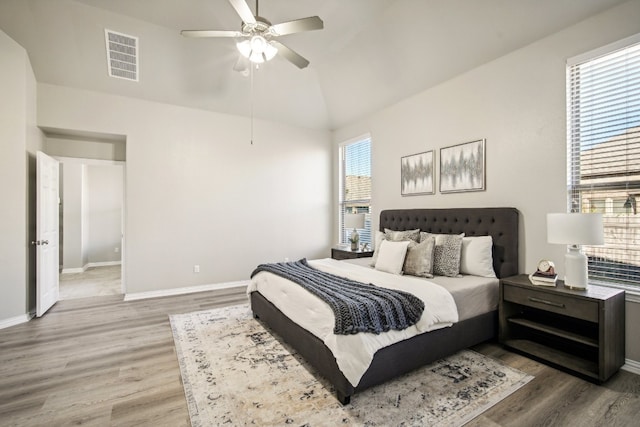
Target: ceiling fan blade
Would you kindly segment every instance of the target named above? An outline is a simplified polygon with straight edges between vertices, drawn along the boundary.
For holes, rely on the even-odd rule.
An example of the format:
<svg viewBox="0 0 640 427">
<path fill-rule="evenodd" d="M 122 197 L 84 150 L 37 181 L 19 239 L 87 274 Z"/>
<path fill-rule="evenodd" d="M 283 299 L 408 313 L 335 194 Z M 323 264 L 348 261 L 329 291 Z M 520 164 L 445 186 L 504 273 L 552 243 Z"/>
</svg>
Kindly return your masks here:
<svg viewBox="0 0 640 427">
<path fill-rule="evenodd" d="M 309 65 L 309 61 L 291 49 L 287 47 L 278 41 L 273 40 L 269 42 L 278 49 L 278 53 L 295 65 L 299 68 L 302 69 Z"/>
<path fill-rule="evenodd" d="M 214 30 L 183 30 L 180 34 L 186 37 L 198 38 L 211 37 L 225 37 L 232 38 L 245 36 L 242 32 L 238 31 Z"/>
<path fill-rule="evenodd" d="M 244 23 L 249 24 L 255 24 L 256 20 L 248 5 L 245 0 L 229 0 L 232 6 L 236 11 Z"/>
<path fill-rule="evenodd" d="M 284 35 L 301 32 L 323 29 L 323 21 L 317 16 L 309 17 L 273 25 L 270 27 L 270 31 L 275 35 Z"/>
</svg>

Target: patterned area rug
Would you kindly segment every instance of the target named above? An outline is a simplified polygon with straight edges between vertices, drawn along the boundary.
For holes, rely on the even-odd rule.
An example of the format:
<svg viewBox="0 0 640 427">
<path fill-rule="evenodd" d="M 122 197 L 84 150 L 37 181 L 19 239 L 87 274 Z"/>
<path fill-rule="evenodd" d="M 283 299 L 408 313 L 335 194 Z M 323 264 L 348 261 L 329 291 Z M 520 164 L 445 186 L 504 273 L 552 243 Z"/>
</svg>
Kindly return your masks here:
<svg viewBox="0 0 640 427">
<path fill-rule="evenodd" d="M 530 381 L 533 377 L 506 366 L 495 360 L 469 350 L 463 351 L 387 383 L 356 394 L 349 405 L 340 405 L 331 386 L 315 376 L 313 370 L 296 352 L 273 337 L 269 331 L 253 318 L 247 304 L 223 308 L 171 316 L 171 323 L 191 420 L 193 427 L 221 425 L 287 425 L 324 426 L 347 425 L 388 426 L 394 425 L 431 426 L 459 426 L 467 422 Z"/>
</svg>

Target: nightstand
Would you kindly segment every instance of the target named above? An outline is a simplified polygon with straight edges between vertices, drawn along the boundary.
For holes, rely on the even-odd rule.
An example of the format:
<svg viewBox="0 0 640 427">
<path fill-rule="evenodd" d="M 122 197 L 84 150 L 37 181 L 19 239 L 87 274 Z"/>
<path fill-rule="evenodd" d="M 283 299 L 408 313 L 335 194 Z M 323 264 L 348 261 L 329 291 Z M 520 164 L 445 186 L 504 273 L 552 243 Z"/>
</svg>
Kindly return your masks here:
<svg viewBox="0 0 640 427">
<path fill-rule="evenodd" d="M 606 381 L 610 377 L 625 363 L 625 291 L 611 288 L 591 285 L 585 290 L 572 290 L 565 287 L 563 281 L 558 280 L 555 287 L 537 286 L 530 283 L 527 275 L 520 275 L 501 279 L 500 284 L 499 323 L 499 341 L 505 346 L 555 366 L 587 378 L 598 383 Z"/>
<path fill-rule="evenodd" d="M 373 251 L 351 251 L 350 247 L 343 248 L 339 247 L 335 247 L 331 249 L 331 258 L 338 260 L 351 259 L 361 258 L 368 257 L 373 257 Z"/>
</svg>

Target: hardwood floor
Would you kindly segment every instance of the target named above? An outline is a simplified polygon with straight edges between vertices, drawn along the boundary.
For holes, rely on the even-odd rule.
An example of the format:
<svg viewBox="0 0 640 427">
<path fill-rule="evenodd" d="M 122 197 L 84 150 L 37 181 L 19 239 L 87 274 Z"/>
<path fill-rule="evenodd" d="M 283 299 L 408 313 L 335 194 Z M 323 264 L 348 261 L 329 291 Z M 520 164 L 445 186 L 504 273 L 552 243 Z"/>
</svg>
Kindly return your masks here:
<svg viewBox="0 0 640 427">
<path fill-rule="evenodd" d="M 81 273 L 70 273 L 60 274 L 59 279 L 59 299 L 62 300 L 99 296 L 118 295 L 122 294 L 121 269 L 121 265 L 91 267 Z"/>
<path fill-rule="evenodd" d="M 136 301 L 124 302 L 122 295 L 60 301 L 43 317 L 24 324 L 0 330 L 0 426 L 78 425 L 146 425 L 189 426 L 189 418 L 178 366 L 168 314 L 176 314 L 247 302 L 246 295 L 242 289 L 227 289 L 218 291 Z"/>
<path fill-rule="evenodd" d="M 43 318 L 0 331 L 0 426 L 123 425 L 189 426 L 189 418 L 178 366 L 168 315 L 247 302 L 244 290 L 236 288 L 180 296 L 124 302 L 121 295 L 59 301 Z M 622 426 L 640 425 L 640 376 L 621 371 L 605 384 L 598 386 L 501 348 L 496 343 L 485 343 L 473 349 L 536 376 L 531 382 L 470 422 L 467 426 L 523 426 L 546 425 L 589 426 L 593 425 Z"/>
</svg>

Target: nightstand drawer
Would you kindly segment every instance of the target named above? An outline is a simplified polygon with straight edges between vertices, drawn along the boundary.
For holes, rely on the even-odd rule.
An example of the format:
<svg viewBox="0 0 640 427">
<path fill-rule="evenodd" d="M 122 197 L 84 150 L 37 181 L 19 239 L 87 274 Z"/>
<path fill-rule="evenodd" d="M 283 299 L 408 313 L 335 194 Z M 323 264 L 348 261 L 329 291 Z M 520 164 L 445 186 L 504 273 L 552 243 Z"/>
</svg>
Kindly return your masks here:
<svg viewBox="0 0 640 427">
<path fill-rule="evenodd" d="M 505 285 L 504 288 L 504 300 L 531 307 L 560 314 L 593 322 L 598 322 L 599 318 L 599 307 L 598 302 L 579 299 L 569 296 L 554 294 L 528 289 Z"/>
<path fill-rule="evenodd" d="M 336 260 L 342 260 L 362 258 L 369 257 L 373 257 L 373 251 L 352 251 L 347 248 L 331 248 L 331 257 Z"/>
<path fill-rule="evenodd" d="M 332 258 L 338 260 L 352 259 L 356 257 L 352 254 L 348 252 L 336 250 L 332 250 Z"/>
</svg>

